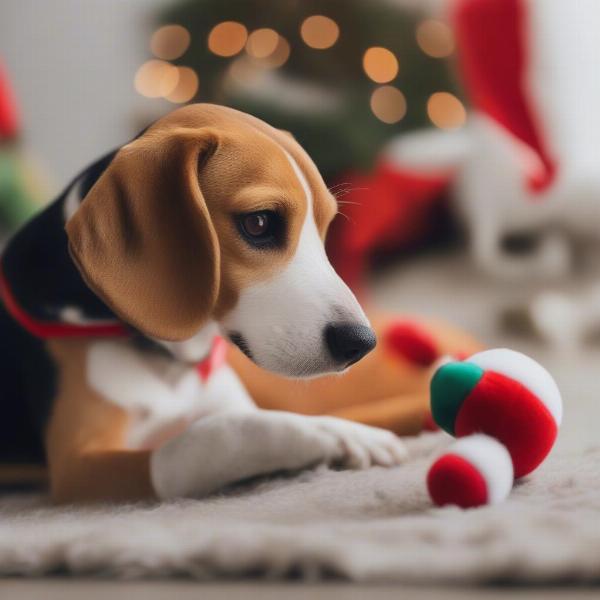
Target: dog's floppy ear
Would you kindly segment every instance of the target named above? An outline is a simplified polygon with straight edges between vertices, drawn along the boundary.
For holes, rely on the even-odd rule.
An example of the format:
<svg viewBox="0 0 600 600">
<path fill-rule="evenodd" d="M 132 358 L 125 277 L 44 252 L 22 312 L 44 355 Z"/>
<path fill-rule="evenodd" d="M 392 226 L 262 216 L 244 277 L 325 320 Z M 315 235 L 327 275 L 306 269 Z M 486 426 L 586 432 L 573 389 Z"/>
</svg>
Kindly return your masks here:
<svg viewBox="0 0 600 600">
<path fill-rule="evenodd" d="M 150 131 L 122 148 L 86 196 L 78 210 L 66 225 L 71 255 L 88 285 L 118 316 L 146 335 L 166 340 L 181 340 L 191 337 L 209 316 L 217 299 L 219 284 L 219 250 L 217 237 L 201 189 L 201 172 L 210 161 L 209 157 L 218 145 L 218 133 L 212 128 L 179 128 L 166 131 Z"/>
<path fill-rule="evenodd" d="M 295 141 L 297 141 L 295 137 L 290 131 L 283 129 L 279 129 L 280 132 L 290 138 Z"/>
</svg>

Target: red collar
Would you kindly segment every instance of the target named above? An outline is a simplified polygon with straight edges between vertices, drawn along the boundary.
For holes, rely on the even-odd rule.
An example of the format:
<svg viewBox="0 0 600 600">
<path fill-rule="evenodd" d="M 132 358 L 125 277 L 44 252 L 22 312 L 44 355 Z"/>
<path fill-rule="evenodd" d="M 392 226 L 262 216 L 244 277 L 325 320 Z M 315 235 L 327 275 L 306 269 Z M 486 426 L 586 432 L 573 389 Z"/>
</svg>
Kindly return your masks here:
<svg viewBox="0 0 600 600">
<path fill-rule="evenodd" d="M 61 322 L 53 322 L 37 320 L 22 309 L 12 293 L 0 261 L 0 298 L 3 302 L 9 314 L 28 332 L 35 337 L 44 339 L 60 337 L 124 337 L 130 335 L 125 325 L 119 322 L 96 324 L 77 324 Z"/>
<path fill-rule="evenodd" d="M 226 363 L 227 345 L 224 339 L 220 336 L 214 336 L 208 356 L 198 363 L 197 362 L 196 369 L 201 380 L 205 383 L 210 378 L 212 374 Z"/>
<path fill-rule="evenodd" d="M 32 336 L 43 339 L 67 337 L 126 337 L 132 334 L 125 325 L 119 322 L 98 324 L 76 324 L 60 322 L 53 322 L 37 320 L 22 309 L 12 293 L 0 262 L 0 297 L 8 313 Z M 206 382 L 215 371 L 225 363 L 227 348 L 225 340 L 219 336 L 215 336 L 208 355 L 196 365 L 197 372 L 202 381 Z"/>
</svg>

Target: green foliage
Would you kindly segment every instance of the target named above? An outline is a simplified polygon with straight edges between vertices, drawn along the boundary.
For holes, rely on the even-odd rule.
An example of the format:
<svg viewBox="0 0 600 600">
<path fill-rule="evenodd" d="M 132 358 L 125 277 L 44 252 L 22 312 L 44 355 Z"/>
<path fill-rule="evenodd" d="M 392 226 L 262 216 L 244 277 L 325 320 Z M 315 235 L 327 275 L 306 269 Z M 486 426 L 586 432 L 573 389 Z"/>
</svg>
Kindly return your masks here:
<svg viewBox="0 0 600 600">
<path fill-rule="evenodd" d="M 29 219 L 39 208 L 33 197 L 31 186 L 26 169 L 24 169 L 21 158 L 17 151 L 6 147 L 0 147 L 0 222 L 2 231 L 13 231 L 20 225 Z"/>
<path fill-rule="evenodd" d="M 218 102 L 252 113 L 278 127 L 291 131 L 312 156 L 326 177 L 331 177 L 347 169 L 368 168 L 385 140 L 401 131 L 427 126 L 426 101 L 431 93 L 442 90 L 455 91 L 446 63 L 423 54 L 415 42 L 415 27 L 420 16 L 401 11 L 391 3 L 380 0 L 182 0 L 160 15 L 159 24 L 178 23 L 188 28 L 192 35 L 191 47 L 176 63 L 193 67 L 199 75 L 200 87 L 195 101 Z M 278 75 L 297 86 L 305 84 L 316 86 L 341 99 L 334 109 L 320 111 L 295 109 L 279 98 L 244 93 L 225 84 L 225 71 L 236 57 L 226 58 L 213 55 L 207 48 L 208 34 L 215 25 L 226 20 L 240 21 L 251 31 L 263 27 L 273 28 L 287 39 L 291 47 L 290 57 L 284 66 L 276 70 Z M 383 46 L 395 54 L 400 64 L 399 74 L 390 84 L 400 88 L 407 100 L 407 113 L 403 120 L 394 125 L 383 124 L 371 112 L 369 104 L 370 95 L 377 85 L 366 76 L 362 67 L 362 55 L 370 46 Z M 340 28 L 340 37 L 335 45 L 325 50 L 310 49 L 301 39 L 300 26 L 305 17 L 319 13 L 334 19 Z"/>
</svg>

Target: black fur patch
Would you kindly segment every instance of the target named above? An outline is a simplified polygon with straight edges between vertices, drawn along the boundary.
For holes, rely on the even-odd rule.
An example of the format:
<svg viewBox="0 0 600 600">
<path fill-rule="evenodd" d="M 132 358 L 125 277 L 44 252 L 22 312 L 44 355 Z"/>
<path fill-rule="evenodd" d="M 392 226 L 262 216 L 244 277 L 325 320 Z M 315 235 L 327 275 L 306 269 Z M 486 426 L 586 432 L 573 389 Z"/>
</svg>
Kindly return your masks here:
<svg viewBox="0 0 600 600">
<path fill-rule="evenodd" d="M 228 332 L 228 336 L 230 341 L 238 347 L 249 359 L 254 360 L 249 346 L 247 342 L 243 336 L 238 332 Z"/>
</svg>

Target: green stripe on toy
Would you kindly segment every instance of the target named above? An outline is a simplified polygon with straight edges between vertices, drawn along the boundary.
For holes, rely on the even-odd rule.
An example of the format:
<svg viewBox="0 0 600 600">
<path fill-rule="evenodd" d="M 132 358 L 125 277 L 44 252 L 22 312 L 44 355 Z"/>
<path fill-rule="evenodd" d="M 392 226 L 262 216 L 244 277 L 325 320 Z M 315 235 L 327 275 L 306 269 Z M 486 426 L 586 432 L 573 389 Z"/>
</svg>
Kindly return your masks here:
<svg viewBox="0 0 600 600">
<path fill-rule="evenodd" d="M 474 364 L 466 362 L 450 362 L 440 367 L 433 377 L 430 385 L 431 399 L 431 411 L 434 421 L 444 430 L 451 435 L 455 435 L 454 426 L 457 415 L 463 402 L 482 377 L 484 373 L 483 369 Z"/>
</svg>

